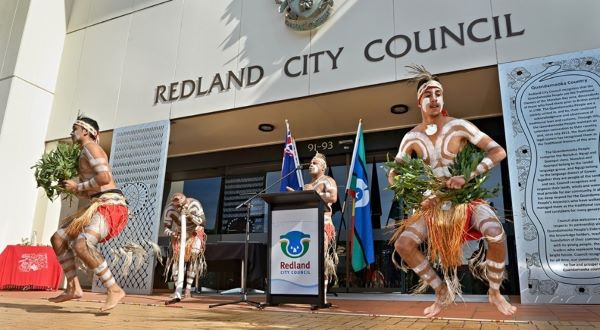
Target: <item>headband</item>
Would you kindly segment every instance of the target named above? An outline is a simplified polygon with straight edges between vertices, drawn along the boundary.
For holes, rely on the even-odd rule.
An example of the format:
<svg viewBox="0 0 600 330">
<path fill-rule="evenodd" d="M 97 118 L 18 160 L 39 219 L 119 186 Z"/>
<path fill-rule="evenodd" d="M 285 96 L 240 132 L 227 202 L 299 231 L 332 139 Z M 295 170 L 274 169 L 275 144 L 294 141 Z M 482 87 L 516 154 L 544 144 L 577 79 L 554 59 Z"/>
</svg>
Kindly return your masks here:
<svg viewBox="0 0 600 330">
<path fill-rule="evenodd" d="M 441 83 L 435 80 L 430 80 L 420 86 L 417 92 L 417 98 L 419 102 L 421 98 L 423 93 L 429 88 L 431 87 L 435 87 L 438 88 L 443 91 L 443 87 L 442 87 Z"/>
<path fill-rule="evenodd" d="M 318 161 L 320 163 L 326 168 L 327 168 L 327 164 L 326 162 L 325 155 L 321 154 L 322 153 L 317 152 L 313 158 L 314 159 Z"/>
<path fill-rule="evenodd" d="M 79 126 L 86 130 L 93 136 L 94 140 L 98 141 L 98 133 L 96 129 L 94 128 L 89 124 L 84 121 L 80 120 L 76 120 L 74 124 L 75 125 Z"/>
</svg>

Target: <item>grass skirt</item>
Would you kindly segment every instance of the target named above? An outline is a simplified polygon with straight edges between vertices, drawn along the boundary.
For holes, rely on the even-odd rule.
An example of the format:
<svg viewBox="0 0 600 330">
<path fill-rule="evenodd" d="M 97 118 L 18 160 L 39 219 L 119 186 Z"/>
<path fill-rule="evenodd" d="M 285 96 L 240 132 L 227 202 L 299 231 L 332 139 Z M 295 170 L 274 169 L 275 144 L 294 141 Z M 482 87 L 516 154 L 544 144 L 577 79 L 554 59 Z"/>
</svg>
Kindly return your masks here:
<svg viewBox="0 0 600 330">
<path fill-rule="evenodd" d="M 185 270 L 194 272 L 195 276 L 195 284 L 198 288 L 199 280 L 207 271 L 207 266 L 205 256 L 206 241 L 207 237 L 203 227 L 199 227 L 187 234 L 185 251 L 184 260 L 187 265 Z M 166 261 L 164 276 L 168 281 L 168 274 L 171 269 L 175 269 L 178 267 L 179 259 L 179 253 L 180 239 L 171 239 L 172 256 Z M 192 249 L 194 242 L 197 239 L 201 240 L 200 250 L 196 251 Z"/>
<path fill-rule="evenodd" d="M 390 241 L 392 245 L 408 227 L 418 221 L 424 219 L 428 229 L 427 249 L 426 257 L 432 264 L 437 265 L 441 271 L 452 301 L 462 293 L 461 287 L 457 271 L 458 267 L 464 264 L 462 248 L 466 240 L 480 238 L 481 234 L 472 230 L 470 226 L 472 211 L 475 206 L 485 202 L 481 200 L 476 200 L 469 203 L 453 205 L 448 210 L 443 210 L 440 202 L 430 208 L 417 210 L 411 217 L 400 222 Z M 470 269 L 474 272 L 482 267 L 483 257 L 469 262 Z M 422 293 L 427 289 L 428 285 L 425 281 L 421 280 L 415 289 L 413 293 Z M 403 264 L 398 265 L 394 259 L 396 266 L 405 270 L 409 267 Z M 485 250 L 478 254 L 485 255 Z"/>
<path fill-rule="evenodd" d="M 324 228 L 324 232 L 325 236 L 324 238 L 325 244 L 324 269 L 325 279 L 331 282 L 335 285 L 337 281 L 337 276 L 336 271 L 337 265 L 339 261 L 338 256 L 336 250 L 336 234 L 334 224 L 330 221 L 325 221 Z"/>
</svg>

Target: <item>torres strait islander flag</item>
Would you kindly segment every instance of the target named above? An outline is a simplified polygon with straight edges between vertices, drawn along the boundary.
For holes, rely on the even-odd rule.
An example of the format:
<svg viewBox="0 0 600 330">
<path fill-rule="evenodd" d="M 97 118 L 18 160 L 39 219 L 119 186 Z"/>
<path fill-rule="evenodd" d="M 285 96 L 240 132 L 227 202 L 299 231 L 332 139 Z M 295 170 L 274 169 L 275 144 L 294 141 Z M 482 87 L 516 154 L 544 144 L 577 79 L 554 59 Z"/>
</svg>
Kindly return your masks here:
<svg viewBox="0 0 600 330">
<path fill-rule="evenodd" d="M 354 271 L 358 271 L 374 263 L 374 246 L 372 230 L 370 194 L 368 185 L 367 166 L 362 129 L 362 119 L 358 127 L 346 189 L 349 193 L 352 199 L 352 246 L 351 250 L 352 256 L 352 266 Z"/>
</svg>

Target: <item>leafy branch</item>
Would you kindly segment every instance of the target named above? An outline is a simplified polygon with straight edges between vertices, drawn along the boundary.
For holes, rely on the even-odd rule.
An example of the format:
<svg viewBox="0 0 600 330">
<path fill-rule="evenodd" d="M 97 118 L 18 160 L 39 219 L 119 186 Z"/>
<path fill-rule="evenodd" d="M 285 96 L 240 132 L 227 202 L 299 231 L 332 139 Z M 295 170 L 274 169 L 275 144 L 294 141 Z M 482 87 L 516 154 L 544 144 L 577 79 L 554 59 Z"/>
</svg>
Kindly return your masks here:
<svg viewBox="0 0 600 330">
<path fill-rule="evenodd" d="M 491 189 L 484 188 L 483 184 L 488 179 L 488 172 L 468 180 L 461 189 L 450 189 L 445 186 L 446 178 L 439 178 L 434 176 L 432 168 L 419 158 L 412 159 L 406 155 L 399 163 L 388 159 L 385 165 L 389 169 L 393 170 L 395 174 L 393 183 L 387 188 L 394 191 L 396 200 L 402 200 L 407 209 L 419 209 L 422 201 L 427 195 L 434 194 L 438 197 L 440 201 L 449 201 L 453 204 L 465 204 L 477 199 L 484 199 L 496 196 L 499 190 L 498 186 Z M 484 152 L 468 143 L 457 155 L 453 163 L 448 168 L 452 176 L 463 176 L 468 179 L 477 166 L 485 156 Z"/>
<path fill-rule="evenodd" d="M 31 169 L 35 169 L 34 176 L 38 187 L 43 188 L 47 196 L 51 200 L 57 199 L 55 198 L 64 193 L 65 198 L 71 199 L 75 195 L 71 192 L 66 190 L 61 184 L 63 180 L 71 179 L 78 176 L 78 167 L 81 148 L 78 144 L 59 143 L 56 149 L 48 153 L 44 153 L 42 156 Z"/>
</svg>

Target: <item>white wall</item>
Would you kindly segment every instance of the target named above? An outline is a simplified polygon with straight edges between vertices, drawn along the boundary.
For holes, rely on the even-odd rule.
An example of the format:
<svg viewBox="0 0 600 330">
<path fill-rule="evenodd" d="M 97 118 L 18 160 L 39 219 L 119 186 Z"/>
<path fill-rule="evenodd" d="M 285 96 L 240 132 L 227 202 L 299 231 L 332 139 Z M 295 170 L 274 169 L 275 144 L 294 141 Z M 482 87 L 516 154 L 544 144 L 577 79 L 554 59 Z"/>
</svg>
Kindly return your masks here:
<svg viewBox="0 0 600 330">
<path fill-rule="evenodd" d="M 16 59 L 19 51 L 23 30 L 25 26 L 24 22 L 28 11 L 29 0 L 20 1 L 15 0 L 0 1 L 0 75 L 0 79 L 10 78 L 14 73 L 16 63 Z"/>
<path fill-rule="evenodd" d="M 526 28 L 526 38 L 513 38 L 497 40 L 498 63 L 504 63 L 527 59 L 597 48 L 600 48 L 600 21 L 598 17 L 600 10 L 600 2 L 593 0 L 579 0 L 573 1 L 551 0 L 528 1 L 510 0 L 491 0 L 492 6 L 495 13 L 502 14 L 508 12 L 513 12 L 513 20 L 519 22 L 519 25 Z"/>
<path fill-rule="evenodd" d="M 0 134 L 2 133 L 1 128 L 3 123 L 4 115 L 4 114 L 6 110 L 6 106 L 8 102 L 8 98 L 10 90 L 11 83 L 12 79 L 3 79 L 5 80 L 0 80 Z"/>
<path fill-rule="evenodd" d="M 180 31 L 182 32 L 177 48 L 177 62 L 175 66 L 175 76 L 168 81 L 181 81 L 187 79 L 194 79 L 194 75 L 190 77 L 190 72 L 200 73 L 209 72 L 226 72 L 230 70 L 237 72 L 240 66 L 240 56 L 239 58 L 242 6 L 242 2 L 233 0 L 223 0 L 214 2 L 202 1 L 185 1 Z M 171 117 L 181 117 L 196 114 L 199 109 L 214 109 L 219 110 L 235 108 L 235 101 L 236 89 L 232 91 L 199 98 L 192 97 L 173 104 L 171 110 Z M 201 20 L 195 19 L 199 13 L 205 13 L 205 18 Z"/>
<path fill-rule="evenodd" d="M 3 156 L 3 160 L 0 164 L 0 181 L 3 187 L 0 191 L 0 208 L 2 212 L 2 220 L 0 224 L 0 250 L 7 244 L 20 243 L 21 238 L 30 238 L 32 228 L 34 211 L 37 200 L 37 192 L 36 185 L 31 167 L 39 158 L 44 150 L 43 140 L 48 122 L 52 101 L 52 95 L 16 77 L 10 79 L 10 89 L 7 100 L 6 111 L 0 136 L 0 152 Z M 32 118 L 32 108 L 36 116 Z"/>
<path fill-rule="evenodd" d="M 183 12 L 183 1 L 172 1 L 137 12 L 132 15 L 125 52 L 124 65 L 122 69 L 122 75 L 115 120 L 119 125 L 113 126 L 109 123 L 102 123 L 105 128 L 125 126 L 168 119 L 170 114 L 170 104 L 152 106 L 152 98 L 139 97 L 146 92 L 146 87 L 159 81 L 172 80 L 175 73 L 177 54 L 177 48 L 181 26 L 181 19 Z M 145 120 L 140 120 L 139 116 L 141 112 Z"/>
<path fill-rule="evenodd" d="M 600 47 L 600 40 L 595 32 L 600 31 L 600 21 L 593 16 L 600 11 L 600 2 L 593 0 L 566 1 L 556 0 L 530 0 L 525 3 L 515 0 L 404 1 L 400 0 L 336 0 L 331 17 L 322 27 L 309 32 L 298 32 L 287 28 L 273 1 L 238 0 L 206 1 L 76 0 L 73 4 L 52 118 L 52 124 L 46 137 L 50 140 L 67 136 L 71 122 L 78 110 L 97 118 L 103 130 L 162 119 L 187 116 L 404 79 L 409 76 L 404 65 L 418 63 L 437 73 L 449 72 L 493 65 L 510 61 L 559 53 Z M 205 89 L 217 72 L 224 76 L 229 70 L 236 72 L 250 65 L 260 65 L 266 73 L 260 83 L 251 87 L 244 87 L 179 101 L 153 104 L 156 86 L 202 77 Z M 334 53 L 343 46 L 335 71 L 328 56 L 320 56 L 320 70 L 293 78 L 284 75 L 282 67 L 289 58 L 328 50 Z M 403 35 L 411 39 L 411 50 L 401 58 L 384 57 L 382 61 L 370 62 L 364 56 L 365 47 L 370 41 L 381 39 L 371 50 L 377 55 L 384 54 L 385 44 L 392 36 Z M 465 31 L 464 46 L 448 39 L 446 47 L 441 46 L 440 27 L 444 26 L 457 34 L 461 23 Z M 421 52 L 415 51 L 415 33 L 419 33 L 424 49 L 430 44 L 429 29 L 436 29 L 436 50 Z M 466 37 L 468 25 L 478 19 L 488 20 L 474 25 L 473 32 L 477 38 L 491 37 L 481 42 Z M 392 43 L 392 52 L 400 52 L 407 46 L 401 38 Z M 506 14 L 510 14 L 513 33 L 525 32 L 508 38 Z M 294 69 L 298 70 L 302 62 L 294 62 Z M 314 57 L 309 62 L 313 69 Z"/>
<path fill-rule="evenodd" d="M 1 3 L 5 10 L 0 12 L 10 24 L 0 25 L 0 50 L 5 53 L 0 84 L 0 112 L 2 116 L 0 132 L 0 152 L 4 160 L 0 163 L 0 181 L 2 185 L 0 192 L 0 209 L 2 213 L 0 224 L 0 251 L 8 244 L 20 243 L 22 238 L 31 238 L 34 214 L 38 195 L 31 167 L 39 158 L 44 151 L 44 142 L 49 122 L 53 96 L 65 34 L 64 2 L 57 0 L 36 0 L 26 1 L 8 0 Z"/>
</svg>

